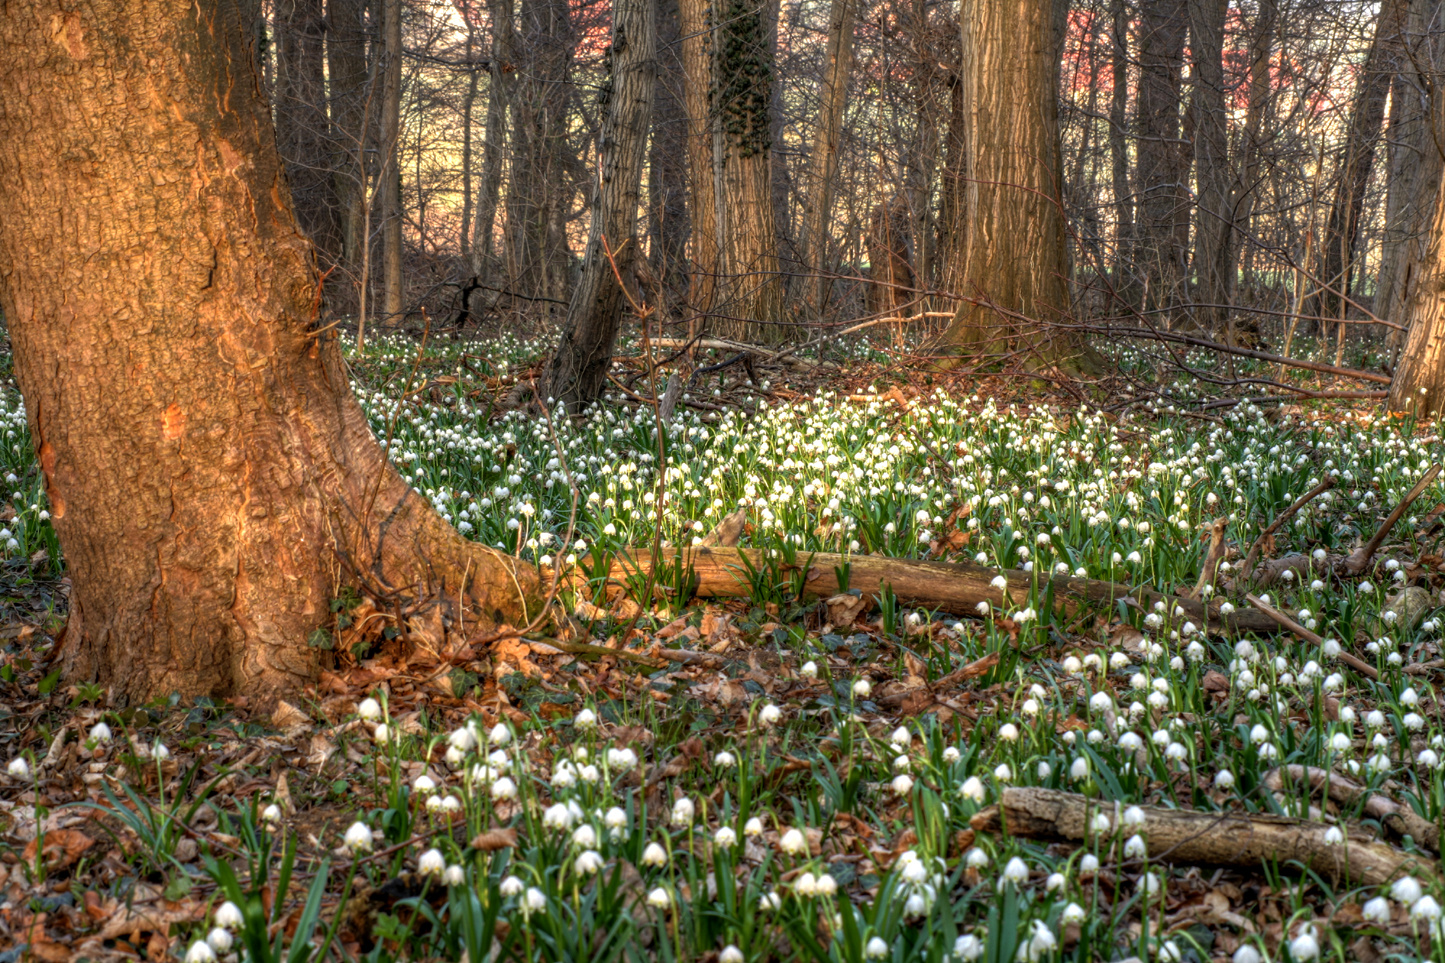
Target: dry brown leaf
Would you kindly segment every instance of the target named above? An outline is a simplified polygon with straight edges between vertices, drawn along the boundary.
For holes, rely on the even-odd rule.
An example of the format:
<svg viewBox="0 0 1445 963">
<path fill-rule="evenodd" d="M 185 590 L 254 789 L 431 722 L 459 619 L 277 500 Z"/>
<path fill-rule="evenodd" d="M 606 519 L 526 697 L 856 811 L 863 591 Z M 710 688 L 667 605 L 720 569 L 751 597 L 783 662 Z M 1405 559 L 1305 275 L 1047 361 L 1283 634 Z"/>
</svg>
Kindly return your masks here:
<svg viewBox="0 0 1445 963">
<path fill-rule="evenodd" d="M 855 596 L 847 593 L 832 596 L 824 602 L 828 620 L 835 626 L 845 628 L 851 626 L 867 607 L 867 601 L 861 596 Z"/>
<path fill-rule="evenodd" d="M 470 844 L 471 848 L 484 852 L 491 852 L 508 848 L 514 848 L 517 844 L 517 831 L 515 827 L 508 827 L 489 830 L 478 835 L 471 840 Z"/>
<path fill-rule="evenodd" d="M 68 867 L 77 861 L 80 857 L 96 841 L 78 830 L 70 829 L 56 829 L 44 834 L 43 856 L 46 867 L 52 870 Z M 33 866 L 36 858 L 39 839 L 32 839 L 24 850 L 24 861 Z"/>
</svg>

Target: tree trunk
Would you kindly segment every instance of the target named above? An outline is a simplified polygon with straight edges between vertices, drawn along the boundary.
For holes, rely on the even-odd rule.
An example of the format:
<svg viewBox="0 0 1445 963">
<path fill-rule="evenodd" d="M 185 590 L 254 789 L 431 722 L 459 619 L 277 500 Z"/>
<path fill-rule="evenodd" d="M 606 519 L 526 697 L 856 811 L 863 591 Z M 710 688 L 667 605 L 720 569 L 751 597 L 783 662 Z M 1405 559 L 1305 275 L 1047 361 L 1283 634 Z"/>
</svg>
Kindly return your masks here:
<svg viewBox="0 0 1445 963">
<path fill-rule="evenodd" d="M 711 23 L 708 0 L 678 0 L 685 101 L 688 118 L 687 155 L 690 182 L 689 203 L 690 219 L 690 271 L 688 300 L 697 320 L 689 329 L 702 328 L 714 307 L 720 266 L 718 200 L 713 169 L 713 144 L 716 121 L 711 112 L 712 52 L 715 31 Z"/>
<path fill-rule="evenodd" d="M 1438 178 L 1433 190 L 1433 207 L 1427 240 L 1419 255 L 1405 266 L 1404 274 L 1409 280 L 1411 295 L 1399 320 L 1408 328 L 1406 339 L 1391 383 L 1388 404 L 1392 412 L 1411 413 L 1423 418 L 1445 413 L 1445 185 Z M 1445 120 L 1445 98 L 1436 98 L 1429 124 L 1438 128 Z"/>
<path fill-rule="evenodd" d="M 713 129 L 713 175 L 718 196 L 719 244 L 722 267 L 713 329 L 727 338 L 758 343 L 774 343 L 784 340 L 788 330 L 772 323 L 782 319 L 784 291 L 777 255 L 777 226 L 772 194 L 772 119 L 774 54 L 768 0 L 721 0 L 713 52 L 713 79 L 711 113 L 717 119 Z"/>
<path fill-rule="evenodd" d="M 1139 22 L 1139 77 L 1136 113 L 1138 131 L 1136 187 L 1139 193 L 1135 225 L 1136 256 L 1142 259 L 1149 306 L 1169 307 L 1179 303 L 1185 272 L 1189 235 L 1189 206 L 1187 184 L 1189 156 L 1180 131 L 1181 80 L 1187 21 L 1184 0 L 1141 0 Z"/>
<path fill-rule="evenodd" d="M 630 281 L 639 246 L 636 230 L 641 180 L 656 85 L 655 0 L 614 0 L 612 42 L 608 55 L 609 75 L 599 94 L 599 105 L 604 112 L 599 143 L 599 182 L 595 189 L 589 238 L 581 273 L 549 369 L 549 395 L 574 411 L 600 397 L 610 368 L 615 341 L 627 301 L 619 279 Z"/>
<path fill-rule="evenodd" d="M 474 275 L 482 275 L 485 265 L 495 257 L 494 228 L 500 197 L 508 109 L 516 72 L 514 8 L 511 0 L 486 0 L 492 28 L 492 36 L 487 115 L 480 190 L 471 246 L 472 256 L 469 267 Z"/>
<path fill-rule="evenodd" d="M 990 341 L 990 351 L 1033 329 L 1030 320 L 1056 322 L 1069 308 L 1064 228 L 1060 190 L 1061 157 L 1057 111 L 1058 69 L 1054 19 L 1050 7 L 1032 0 L 963 0 L 961 19 L 966 215 L 966 242 L 963 252 L 963 295 L 977 300 L 961 305 L 945 337 L 956 346 Z"/>
<path fill-rule="evenodd" d="M 679 7 L 678 0 L 660 0 L 658 12 L 658 66 L 649 163 L 649 250 L 653 275 L 669 288 L 679 286 L 686 277 L 686 248 L 689 225 L 687 194 L 688 119 L 684 105 L 685 92 Z"/>
<path fill-rule="evenodd" d="M 870 313 L 881 316 L 896 315 L 914 298 L 915 277 L 909 253 L 910 210 L 906 199 L 899 197 L 889 202 L 880 203 L 874 210 L 871 227 L 866 242 L 872 283 L 869 288 L 867 308 Z"/>
<path fill-rule="evenodd" d="M 963 81 L 957 71 L 952 71 L 947 79 L 949 99 L 949 115 L 943 164 L 940 180 L 940 207 L 936 241 L 938 288 L 947 295 L 962 296 L 966 294 L 964 283 L 967 236 L 968 173 L 966 165 L 965 140 L 966 119 Z M 930 308 L 940 311 L 958 309 L 959 303 L 951 298 L 941 299 Z"/>
<path fill-rule="evenodd" d="M 1306 303 L 1302 313 L 1322 318 L 1344 318 L 1344 298 L 1351 296 L 1352 271 L 1359 234 L 1360 217 L 1373 166 L 1392 82 L 1402 60 L 1402 36 L 1407 0 L 1383 0 L 1379 8 L 1375 33 L 1358 86 L 1343 147 L 1333 201 L 1322 241 L 1323 267 L 1318 283 L 1326 287 Z"/>
<path fill-rule="evenodd" d="M 536 571 L 459 537 L 388 464 L 352 394 L 336 341 L 311 330 L 318 271 L 285 192 L 269 112 L 248 59 L 246 25 L 234 3 L 92 1 L 78 11 L 40 2 L 14 7 L 0 25 L 0 267 L 0 292 L 53 520 L 72 580 L 71 613 L 59 655 L 70 679 L 99 681 L 124 701 L 169 695 L 265 695 L 314 681 L 325 653 L 307 644 L 342 586 L 357 588 L 407 616 L 459 624 L 458 595 L 470 595 L 469 626 L 522 621 L 538 586 Z"/>
<path fill-rule="evenodd" d="M 1254 208 L 1261 189 L 1260 161 L 1265 143 L 1273 137 L 1272 125 L 1265 124 L 1271 109 L 1271 70 L 1273 43 L 1278 21 L 1278 6 L 1276 0 L 1260 0 L 1258 12 L 1249 50 L 1249 83 L 1242 160 L 1239 166 L 1239 180 L 1235 190 L 1236 248 L 1240 240 L 1239 231 L 1249 237 L 1253 232 Z"/>
<path fill-rule="evenodd" d="M 402 319 L 404 298 L 402 269 L 403 255 L 400 161 L 400 111 L 402 54 L 401 31 L 402 0 L 381 0 L 384 58 L 380 145 L 382 165 L 378 188 L 381 195 L 380 213 L 383 248 L 383 313 L 388 322 L 395 324 Z"/>
<path fill-rule="evenodd" d="M 853 36 L 857 0 L 832 0 L 823 75 L 819 87 L 819 118 L 812 152 L 809 181 L 803 202 L 805 223 L 802 240 L 805 246 L 804 267 L 813 273 L 807 300 L 815 312 L 822 313 L 830 285 L 825 275 L 835 269 L 830 257 L 831 218 L 834 182 L 837 176 L 839 137 L 845 107 L 853 56 Z"/>
<path fill-rule="evenodd" d="M 1193 110 L 1195 119 L 1194 151 L 1197 192 L 1193 270 L 1195 281 L 1195 323 L 1216 338 L 1234 344 L 1228 309 L 1235 291 L 1236 265 L 1235 218 L 1233 188 L 1237 180 L 1230 166 L 1224 83 L 1223 56 L 1224 26 L 1228 0 L 1188 0 L 1191 29 L 1190 49 L 1194 64 Z"/>
<path fill-rule="evenodd" d="M 326 18 L 322 0 L 277 0 L 275 7 L 277 78 L 274 110 L 278 149 L 283 159 L 299 226 L 315 245 L 324 262 L 336 263 L 341 249 L 337 202 L 331 175 L 331 135 L 327 107 L 325 65 Z"/>
<path fill-rule="evenodd" d="M 330 77 L 332 150 L 331 175 L 339 222 L 341 264 L 344 271 L 355 276 L 364 245 L 366 182 L 363 163 L 368 129 L 367 104 L 370 85 L 363 17 L 365 0 L 328 0 L 327 58 Z"/>
<path fill-rule="evenodd" d="M 1112 283 L 1115 295 L 1132 304 L 1135 290 L 1132 274 L 1134 248 L 1133 239 L 1134 216 L 1133 195 L 1129 181 L 1129 150 L 1127 140 L 1127 128 L 1129 52 L 1128 45 L 1130 14 L 1125 0 L 1111 0 L 1111 79 L 1109 144 L 1115 227 L 1114 269 Z"/>
<path fill-rule="evenodd" d="M 473 170 L 473 117 L 479 82 L 479 67 L 474 63 L 475 27 L 464 7 L 463 16 L 467 18 L 466 28 L 465 57 L 468 75 L 468 84 L 463 99 L 463 143 L 461 163 L 462 185 L 462 205 L 459 241 L 460 252 L 464 261 L 471 262 L 470 252 L 474 201 L 472 188 Z"/>
<path fill-rule="evenodd" d="M 513 290 L 527 299 L 566 300 L 570 254 L 564 232 L 568 197 L 568 141 L 573 89 L 568 81 L 576 40 L 567 0 L 523 0 L 517 45 L 519 80 L 511 98 L 514 143 L 507 214 L 507 267 Z"/>
<path fill-rule="evenodd" d="M 1442 43 L 1439 0 L 1412 0 L 1407 11 L 1401 66 L 1392 89 L 1389 128 L 1390 155 L 1385 227 L 1374 309 L 1378 317 L 1403 323 L 1419 280 L 1413 271 L 1424 261 L 1430 236 L 1430 217 L 1442 174 L 1442 153 L 1432 121 L 1431 102 Z M 1398 351 L 1400 337 L 1392 330 L 1391 339 Z"/>
</svg>

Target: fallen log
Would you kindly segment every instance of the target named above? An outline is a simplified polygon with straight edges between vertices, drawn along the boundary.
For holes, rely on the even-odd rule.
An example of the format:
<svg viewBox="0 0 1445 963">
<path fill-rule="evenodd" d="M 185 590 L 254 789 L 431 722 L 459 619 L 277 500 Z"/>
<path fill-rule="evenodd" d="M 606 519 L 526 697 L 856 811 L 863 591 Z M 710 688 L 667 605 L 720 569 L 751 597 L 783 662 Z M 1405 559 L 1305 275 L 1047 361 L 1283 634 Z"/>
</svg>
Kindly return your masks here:
<svg viewBox="0 0 1445 963">
<path fill-rule="evenodd" d="M 1149 608 L 1159 601 L 1183 611 L 1183 618 L 1239 631 L 1274 633 L 1281 630 L 1275 621 L 1257 611 L 1243 608 L 1221 617 L 1219 602 L 1166 596 L 1149 589 L 1062 574 L 1046 575 L 1014 570 L 997 570 L 967 562 L 948 562 L 825 553 L 798 553 L 794 567 L 774 558 L 780 580 L 785 581 L 805 564 L 804 597 L 829 597 L 847 590 L 839 584 L 837 573 L 845 564 L 849 570 L 848 587 L 861 590 L 871 606 L 876 602 L 869 594 L 886 585 L 906 604 L 962 615 L 976 615 L 980 602 L 995 608 L 1022 604 L 1037 577 L 1040 591 L 1052 587 L 1054 599 L 1070 616 L 1087 605 L 1111 606 L 1122 599 L 1139 608 Z M 700 547 L 659 550 L 659 571 L 671 570 L 679 554 L 697 582 L 695 595 L 706 598 L 745 597 L 752 593 L 748 570 L 765 571 L 769 562 L 758 548 Z M 620 583 L 648 577 L 653 565 L 649 550 L 615 558 L 608 577 Z M 1000 590 L 993 581 L 1002 574 L 1007 585 Z"/>
<path fill-rule="evenodd" d="M 1139 830 L 1147 841 L 1150 861 L 1192 865 L 1259 867 L 1265 863 L 1295 862 L 1333 880 L 1380 886 L 1406 874 L 1435 879 L 1438 864 L 1427 856 L 1403 852 L 1350 826 L 1338 827 L 1346 837 L 1337 844 L 1326 841 L 1330 825 L 1285 817 L 1231 813 L 1213 813 L 1142 806 L 1145 822 Z M 1004 788 L 999 804 L 982 809 L 970 822 L 974 831 L 1034 838 L 1052 838 L 1083 842 L 1095 834 L 1089 829 L 1094 815 L 1103 810 L 1117 827 L 1115 805 L 1071 793 L 1036 787 Z"/>
<path fill-rule="evenodd" d="M 1363 814 L 1379 822 L 1383 828 L 1402 838 L 1407 836 L 1436 853 L 1440 853 L 1440 831 L 1437 825 L 1416 814 L 1411 808 L 1380 793 L 1375 792 L 1347 777 L 1329 770 L 1297 764 L 1289 764 L 1269 771 L 1261 783 L 1272 792 L 1283 792 L 1307 782 L 1311 790 L 1343 806 L 1360 806 Z"/>
</svg>

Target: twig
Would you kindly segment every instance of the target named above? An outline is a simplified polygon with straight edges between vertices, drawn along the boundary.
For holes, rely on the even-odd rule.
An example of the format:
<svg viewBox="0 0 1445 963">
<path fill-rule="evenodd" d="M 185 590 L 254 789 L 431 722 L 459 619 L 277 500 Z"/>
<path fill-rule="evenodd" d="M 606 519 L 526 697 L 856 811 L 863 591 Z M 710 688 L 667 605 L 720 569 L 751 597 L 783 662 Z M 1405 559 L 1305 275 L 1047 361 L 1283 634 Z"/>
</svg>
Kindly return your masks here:
<svg viewBox="0 0 1445 963">
<path fill-rule="evenodd" d="M 1318 646 L 1323 644 L 1323 638 L 1300 624 L 1253 594 L 1247 594 L 1246 599 L 1257 609 L 1283 627 L 1287 629 L 1303 640 Z M 1337 655 L 1340 661 L 1373 680 L 1378 681 L 1381 675 L 1377 669 L 1350 653 L 1342 651 Z"/>
<path fill-rule="evenodd" d="M 1350 575 L 1357 575 L 1364 571 L 1371 559 L 1390 531 L 1409 507 L 1441 472 L 1441 465 L 1437 463 L 1431 466 L 1424 475 L 1409 491 L 1386 519 L 1369 542 L 1352 552 L 1343 562 L 1343 570 Z"/>
<path fill-rule="evenodd" d="M 1336 481 L 1334 475 L 1326 475 L 1324 479 L 1313 489 L 1303 495 L 1277 516 L 1273 522 L 1262 532 L 1251 546 L 1242 565 L 1237 579 L 1239 586 L 1245 584 L 1251 575 L 1266 540 L 1307 504 L 1320 494 L 1334 487 Z"/>
</svg>

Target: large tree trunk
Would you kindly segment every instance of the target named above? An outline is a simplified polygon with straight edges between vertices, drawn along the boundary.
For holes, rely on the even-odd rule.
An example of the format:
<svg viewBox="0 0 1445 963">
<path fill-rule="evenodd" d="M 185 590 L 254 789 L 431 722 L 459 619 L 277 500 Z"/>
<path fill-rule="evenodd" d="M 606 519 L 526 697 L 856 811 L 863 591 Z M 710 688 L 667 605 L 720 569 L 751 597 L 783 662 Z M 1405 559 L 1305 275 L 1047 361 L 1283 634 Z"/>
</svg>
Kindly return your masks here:
<svg viewBox="0 0 1445 963">
<path fill-rule="evenodd" d="M 712 160 L 715 119 L 712 114 L 710 93 L 714 35 L 710 21 L 708 0 L 678 0 L 686 112 L 688 116 L 687 155 L 690 183 L 689 201 L 690 249 L 689 305 L 696 319 L 689 329 L 698 329 L 704 325 L 714 306 L 720 265 L 718 203 Z"/>
<path fill-rule="evenodd" d="M 384 67 L 383 71 L 380 144 L 381 170 L 378 189 L 381 195 L 380 213 L 383 249 L 383 312 L 388 322 L 395 324 L 401 320 L 404 300 L 402 267 L 403 245 L 400 163 L 400 117 L 402 50 L 401 35 L 402 0 L 381 0 Z"/>
<path fill-rule="evenodd" d="M 344 271 L 356 276 L 364 246 L 366 183 L 363 161 L 367 147 L 369 75 L 363 17 L 366 0 L 328 0 L 327 60 L 329 73 L 332 144 L 332 190 L 336 200 L 339 223 L 341 265 Z"/>
<path fill-rule="evenodd" d="M 684 105 L 685 89 L 679 7 L 678 0 L 660 0 L 657 13 L 658 29 L 658 66 L 649 161 L 649 184 L 648 205 L 649 251 L 653 275 L 670 288 L 680 285 L 686 276 L 686 249 L 689 225 L 687 178 L 688 119 Z"/>
<path fill-rule="evenodd" d="M 1136 187 L 1139 195 L 1135 225 L 1136 257 L 1142 259 L 1149 306 L 1172 306 L 1180 302 L 1189 238 L 1189 205 L 1187 183 L 1189 156 L 1180 131 L 1181 81 L 1187 22 L 1185 0 L 1141 0 L 1139 22 L 1139 78 L 1136 113 L 1138 132 Z"/>
<path fill-rule="evenodd" d="M 1260 161 L 1265 143 L 1274 137 L 1273 127 L 1265 122 L 1271 110 L 1271 69 L 1273 45 L 1278 19 L 1278 0 L 1260 0 L 1257 18 L 1251 37 L 1249 52 L 1249 83 L 1242 159 L 1238 167 L 1239 179 L 1235 189 L 1235 228 L 1237 245 L 1242 239 L 1239 234 L 1250 237 L 1253 233 L 1254 210 L 1261 187 Z"/>
<path fill-rule="evenodd" d="M 968 172 L 966 167 L 965 144 L 966 119 L 963 81 L 957 71 L 952 71 L 947 78 L 948 98 L 948 121 L 943 162 L 940 179 L 940 199 L 936 246 L 937 260 L 937 286 L 944 294 L 956 297 L 966 295 L 964 284 L 967 236 Z M 952 297 L 936 299 L 941 302 L 929 305 L 933 311 L 956 310 L 960 304 Z"/>
<path fill-rule="evenodd" d="M 359 588 L 404 614 L 457 620 L 459 592 L 476 604 L 467 625 L 520 621 L 538 585 L 535 570 L 460 538 L 390 466 L 351 393 L 336 342 L 311 330 L 317 274 L 309 245 L 297 226 L 236 4 L 171 0 L 139 6 L 119 0 L 94 0 L 78 10 L 41 2 L 14 6 L 0 20 L 0 290 L 53 519 L 74 587 L 61 657 L 70 678 L 96 680 L 124 700 L 164 695 L 261 695 L 315 680 L 325 653 L 307 644 L 341 586 Z"/>
<path fill-rule="evenodd" d="M 1424 261 L 1430 237 L 1430 219 L 1442 172 L 1442 153 L 1433 124 L 1430 104 L 1442 51 L 1442 28 L 1439 22 L 1440 0 L 1412 0 L 1407 11 L 1402 64 L 1392 89 L 1389 128 L 1390 155 L 1385 227 L 1374 310 L 1378 317 L 1403 323 L 1410 303 L 1414 300 L 1419 279 L 1414 271 Z M 1391 339 L 1398 351 L 1398 337 L 1392 330 Z"/>
<path fill-rule="evenodd" d="M 577 38 L 567 0 L 523 0 L 517 46 L 519 79 L 511 97 L 514 143 L 507 214 L 507 267 L 513 291 L 528 299 L 566 300 L 570 254 L 564 230 L 567 216 L 569 162 L 567 157 L 573 95 L 569 75 Z"/>
<path fill-rule="evenodd" d="M 1128 45 L 1129 11 L 1125 0 L 1111 0 L 1111 78 L 1109 144 L 1115 228 L 1112 284 L 1115 296 L 1132 303 L 1135 286 L 1132 282 L 1134 209 L 1132 192 L 1129 181 L 1129 150 L 1127 141 L 1128 75 L 1130 62 Z"/>
<path fill-rule="evenodd" d="M 492 32 L 487 114 L 480 187 L 471 246 L 470 269 L 474 275 L 481 275 L 485 267 L 495 256 L 494 228 L 500 196 L 509 101 L 515 78 L 515 32 L 513 0 L 487 0 Z"/>
<path fill-rule="evenodd" d="M 466 19 L 465 59 L 467 66 L 468 80 L 462 108 L 463 142 L 461 163 L 462 185 L 462 205 L 459 239 L 460 252 L 464 261 L 471 262 L 471 250 L 472 221 L 474 216 L 473 169 L 474 114 L 479 82 L 480 67 L 474 60 L 475 52 L 476 28 L 470 17 L 470 10 L 463 6 L 462 14 Z"/>
<path fill-rule="evenodd" d="M 953 345 L 987 343 L 990 351 L 1037 329 L 1029 321 L 1058 322 L 1069 306 L 1060 177 L 1061 161 L 1057 109 L 1057 47 L 1052 9 L 1033 0 L 964 0 L 961 11 L 962 63 L 966 227 L 961 294 L 975 300 L 961 305 L 945 336 Z"/>
<path fill-rule="evenodd" d="M 1340 162 L 1334 197 L 1322 241 L 1323 269 L 1318 281 L 1323 286 L 1317 296 L 1305 302 L 1303 313 L 1322 318 L 1344 318 L 1344 300 L 1352 294 L 1351 285 L 1361 214 L 1385 115 L 1386 102 L 1402 55 L 1402 34 L 1407 4 L 1406 0 L 1383 0 L 1379 8 L 1375 33 L 1358 85 Z"/>
<path fill-rule="evenodd" d="M 619 280 L 630 281 L 639 246 L 636 230 L 641 180 L 656 85 L 654 0 L 614 0 L 612 42 L 608 56 L 609 75 L 598 97 L 604 113 L 599 142 L 599 182 L 595 189 L 590 234 L 581 272 L 548 374 L 549 395 L 574 410 L 600 397 L 606 382 L 618 330 L 626 307 L 626 295 Z"/>
<path fill-rule="evenodd" d="M 718 22 L 714 37 L 712 102 L 713 130 L 713 175 L 718 196 L 719 246 L 722 265 L 713 329 L 728 338 L 761 343 L 782 341 L 788 330 L 772 323 L 782 319 L 784 291 L 777 254 L 777 225 L 772 193 L 773 32 L 770 27 L 769 0 L 720 0 L 713 13 Z"/>
<path fill-rule="evenodd" d="M 832 0 L 823 75 L 819 87 L 819 117 L 812 153 L 809 182 L 803 202 L 805 223 L 802 240 L 805 247 L 803 265 L 813 273 L 807 299 L 816 313 L 823 310 L 829 285 L 826 275 L 835 269 L 830 257 L 831 220 L 834 184 L 837 174 L 839 140 L 853 58 L 853 36 L 857 0 Z"/>
<path fill-rule="evenodd" d="M 325 53 L 326 16 L 322 0 L 277 0 L 275 7 L 275 30 L 277 73 L 275 96 L 275 120 L 278 150 L 283 158 L 298 223 L 326 262 L 333 263 L 341 256 L 338 208 L 331 175 L 331 141 L 326 92 Z"/>
<path fill-rule="evenodd" d="M 1234 187 L 1239 179 L 1231 169 L 1224 86 L 1223 54 L 1224 26 L 1228 0 L 1188 0 L 1191 27 L 1191 53 L 1194 63 L 1193 107 L 1195 120 L 1194 142 L 1195 174 L 1198 186 L 1193 263 L 1195 282 L 1195 323 L 1215 337 L 1234 344 L 1229 308 L 1235 293 L 1237 252 Z"/>
<path fill-rule="evenodd" d="M 1429 224 L 1428 237 L 1418 257 L 1411 259 L 1404 269 L 1411 285 L 1411 295 L 1399 320 L 1407 326 L 1406 340 L 1391 382 L 1388 404 L 1390 411 L 1415 414 L 1424 417 L 1445 414 L 1445 184 L 1438 180 L 1433 189 L 1433 210 Z M 1431 120 L 1436 128 L 1445 121 L 1445 98 L 1436 98 Z"/>
</svg>

